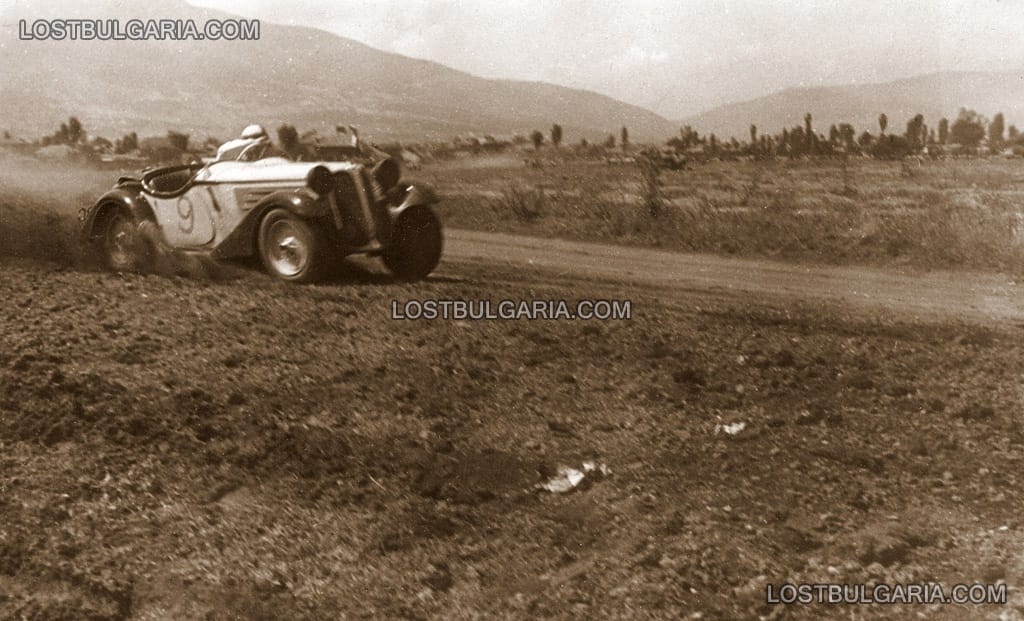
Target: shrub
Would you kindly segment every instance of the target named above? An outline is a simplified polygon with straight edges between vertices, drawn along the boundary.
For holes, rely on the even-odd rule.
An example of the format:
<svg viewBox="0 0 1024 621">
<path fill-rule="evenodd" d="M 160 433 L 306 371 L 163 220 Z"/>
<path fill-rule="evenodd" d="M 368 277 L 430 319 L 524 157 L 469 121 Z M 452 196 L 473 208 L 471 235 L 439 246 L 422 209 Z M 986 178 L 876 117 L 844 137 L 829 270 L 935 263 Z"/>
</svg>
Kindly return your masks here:
<svg viewBox="0 0 1024 621">
<path fill-rule="evenodd" d="M 542 217 L 546 211 L 546 196 L 543 190 L 536 188 L 526 188 L 515 182 L 510 182 L 502 190 L 496 206 L 501 212 L 512 214 L 516 220 L 523 222 L 532 222 Z"/>
</svg>

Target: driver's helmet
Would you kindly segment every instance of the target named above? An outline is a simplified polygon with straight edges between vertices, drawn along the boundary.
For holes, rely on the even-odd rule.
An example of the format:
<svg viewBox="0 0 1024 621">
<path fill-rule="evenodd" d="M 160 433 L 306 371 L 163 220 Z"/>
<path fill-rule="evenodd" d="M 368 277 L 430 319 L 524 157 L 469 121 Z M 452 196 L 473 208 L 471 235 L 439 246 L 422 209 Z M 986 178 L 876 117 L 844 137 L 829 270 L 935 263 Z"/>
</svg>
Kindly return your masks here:
<svg viewBox="0 0 1024 621">
<path fill-rule="evenodd" d="M 264 149 L 259 146 L 269 146 L 270 139 L 263 127 L 257 124 L 253 124 L 246 127 L 242 132 L 240 138 L 226 142 L 218 148 L 216 159 L 217 161 L 246 159 L 244 160 L 257 159 Z"/>
<path fill-rule="evenodd" d="M 241 132 L 241 138 L 245 139 L 270 138 L 265 130 L 260 124 L 250 124 Z"/>
</svg>

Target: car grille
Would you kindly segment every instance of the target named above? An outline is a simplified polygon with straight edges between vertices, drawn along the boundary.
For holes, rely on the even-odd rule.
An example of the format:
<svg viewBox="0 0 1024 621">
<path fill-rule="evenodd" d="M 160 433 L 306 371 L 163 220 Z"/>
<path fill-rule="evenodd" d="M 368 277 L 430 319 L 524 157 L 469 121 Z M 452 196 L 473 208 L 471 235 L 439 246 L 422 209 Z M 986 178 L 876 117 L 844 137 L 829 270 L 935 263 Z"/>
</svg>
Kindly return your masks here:
<svg viewBox="0 0 1024 621">
<path fill-rule="evenodd" d="M 350 173 L 341 172 L 336 175 L 337 185 L 335 192 L 336 201 L 341 223 L 341 234 L 343 242 L 347 245 L 356 247 L 366 245 L 370 240 L 370 229 L 365 217 L 359 187 Z"/>
</svg>

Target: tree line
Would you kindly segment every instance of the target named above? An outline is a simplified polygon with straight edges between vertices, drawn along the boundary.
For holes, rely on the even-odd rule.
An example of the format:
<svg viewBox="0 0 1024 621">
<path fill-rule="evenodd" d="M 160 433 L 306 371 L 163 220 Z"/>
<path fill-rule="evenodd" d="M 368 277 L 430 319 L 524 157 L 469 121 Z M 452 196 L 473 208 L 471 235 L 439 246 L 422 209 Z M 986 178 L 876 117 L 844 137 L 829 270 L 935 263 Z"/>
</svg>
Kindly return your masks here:
<svg viewBox="0 0 1024 621">
<path fill-rule="evenodd" d="M 563 127 L 557 123 L 553 124 L 549 132 L 550 142 L 556 149 L 561 147 L 563 139 Z M 539 130 L 535 129 L 530 133 L 530 142 L 532 143 L 534 150 L 540 150 L 546 143 L 546 137 L 544 133 Z M 629 148 L 630 144 L 628 127 L 623 126 L 619 132 L 619 144 L 624 150 Z M 616 133 L 610 133 L 600 144 L 606 148 L 616 148 Z M 586 138 L 580 140 L 580 146 L 585 148 L 592 146 Z"/>
<path fill-rule="evenodd" d="M 1024 150 L 1024 135 L 1013 124 L 1006 128 L 1004 115 L 1000 112 L 990 120 L 971 109 L 961 108 L 953 122 L 946 118 L 939 119 L 936 127 L 930 127 L 920 113 L 907 120 L 903 131 L 891 131 L 886 113 L 879 114 L 877 135 L 866 129 L 859 134 L 851 123 L 830 124 L 827 133 L 818 131 L 813 124 L 813 116 L 809 113 L 805 114 L 803 124 L 785 128 L 773 135 L 759 134 L 759 128 L 753 123 L 749 129 L 749 141 L 741 142 L 733 138 L 723 142 L 713 133 L 703 136 L 688 125 L 681 128 L 679 135 L 668 140 L 666 144 L 679 152 L 696 150 L 712 155 L 750 155 L 761 158 L 782 157 L 826 156 L 836 154 L 863 154 L 882 159 L 896 159 L 925 152 L 933 154 L 943 152 L 976 153 L 983 143 L 993 152 L 1009 147 Z"/>
<path fill-rule="evenodd" d="M 784 128 L 776 134 L 762 134 L 754 123 L 749 126 L 749 139 L 741 142 L 734 137 L 723 141 L 713 133 L 702 135 L 690 126 L 682 127 L 678 135 L 666 140 L 666 145 L 678 152 L 698 152 L 711 156 L 732 156 L 747 155 L 759 158 L 821 156 L 840 154 L 863 154 L 882 159 L 898 159 L 912 154 L 949 152 L 973 154 L 984 144 L 993 152 L 1010 147 L 1024 155 L 1024 134 L 1014 125 L 1006 126 L 1004 115 L 1000 111 L 990 120 L 972 109 L 961 108 L 954 121 L 942 117 L 934 127 L 928 125 L 923 115 L 917 114 L 906 121 L 902 131 L 892 131 L 886 113 L 879 114 L 877 134 L 868 129 L 858 132 L 851 123 L 831 124 L 825 132 L 815 127 L 812 113 L 805 113 L 802 124 Z M 119 154 L 142 153 L 150 157 L 169 158 L 185 153 L 215 149 L 221 142 L 211 136 L 198 145 L 190 143 L 190 134 L 169 130 L 164 138 L 149 138 L 142 142 L 134 131 L 110 141 L 101 137 L 89 137 L 79 118 L 72 116 L 52 133 L 37 141 L 43 145 L 64 145 Z M 548 144 L 560 149 L 564 139 L 563 127 L 555 122 L 547 134 L 535 129 L 521 142 L 529 142 L 536 151 Z M 294 126 L 284 123 L 276 131 L 279 144 L 286 153 L 294 154 L 303 151 L 302 137 Z M 631 148 L 628 127 L 622 127 L 617 136 L 613 132 L 597 144 L 590 144 L 585 138 L 580 141 L 580 148 Z"/>
</svg>

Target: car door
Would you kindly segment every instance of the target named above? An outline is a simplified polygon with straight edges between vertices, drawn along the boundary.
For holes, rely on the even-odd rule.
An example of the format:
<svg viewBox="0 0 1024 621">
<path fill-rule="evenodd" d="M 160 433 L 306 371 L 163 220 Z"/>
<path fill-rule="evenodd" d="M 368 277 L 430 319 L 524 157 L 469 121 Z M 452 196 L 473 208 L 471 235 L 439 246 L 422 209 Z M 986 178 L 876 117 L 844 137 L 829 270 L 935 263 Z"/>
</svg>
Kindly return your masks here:
<svg viewBox="0 0 1024 621">
<path fill-rule="evenodd" d="M 154 210 L 165 238 L 170 245 L 179 248 L 194 248 L 206 245 L 213 241 L 215 233 L 215 206 L 208 187 L 203 184 L 196 184 L 180 196 L 172 198 L 154 198 Z"/>
</svg>

